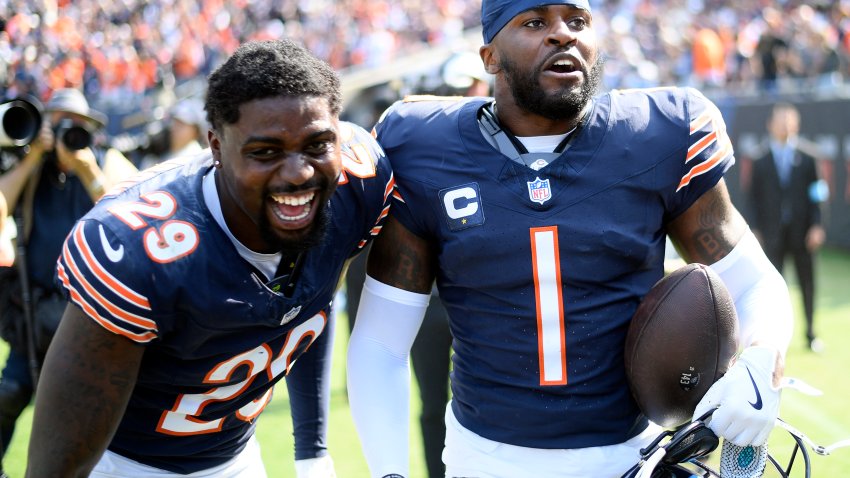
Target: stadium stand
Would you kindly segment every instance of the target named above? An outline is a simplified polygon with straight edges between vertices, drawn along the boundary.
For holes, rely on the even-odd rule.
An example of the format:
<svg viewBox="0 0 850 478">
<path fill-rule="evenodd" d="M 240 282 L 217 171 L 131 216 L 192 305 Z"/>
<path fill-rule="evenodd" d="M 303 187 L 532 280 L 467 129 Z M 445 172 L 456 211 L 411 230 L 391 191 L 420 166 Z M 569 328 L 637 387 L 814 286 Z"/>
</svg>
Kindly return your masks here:
<svg viewBox="0 0 850 478">
<path fill-rule="evenodd" d="M 287 36 L 301 42 L 342 73 L 347 119 L 369 128 L 382 106 L 415 89 L 456 51 L 476 51 L 481 42 L 479 23 L 480 0 L 342 0 L 280 1 L 266 0 L 126 0 L 111 2 L 92 0 L 11 0 L 0 3 L 0 97 L 13 98 L 20 91 L 30 91 L 45 102 L 58 87 L 81 87 L 94 107 L 109 114 L 108 133 L 115 138 L 119 150 L 152 149 L 145 127 L 164 119 L 168 108 L 180 98 L 201 94 L 205 76 L 244 40 Z M 850 166 L 850 138 L 829 128 L 846 123 L 846 105 L 850 98 L 850 0 L 789 0 L 778 2 L 755 0 L 590 0 L 598 14 L 596 28 L 606 53 L 604 89 L 684 85 L 697 86 L 726 110 L 740 159 L 740 187 L 748 186 L 748 158 L 761 140 L 757 133 L 769 104 L 780 98 L 797 102 L 814 117 L 823 119 L 823 127 L 802 133 L 820 142 L 826 153 L 822 163 L 830 175 L 834 217 L 850 217 Z M 837 222 L 830 237 L 840 245 L 850 245 L 850 224 Z M 755 123 L 739 121 L 735 118 L 753 118 Z"/>
<path fill-rule="evenodd" d="M 73 0 L 11 0 L 0 5 L 0 88 L 15 89 L 15 78 L 26 78 L 38 86 L 40 99 L 47 100 L 52 90 L 65 87 L 80 87 L 100 110 L 112 111 L 141 97 L 155 103 L 155 92 L 204 76 L 244 40 L 287 36 L 299 41 L 338 70 L 351 73 L 381 67 L 423 51 L 465 48 L 464 33 L 478 22 L 480 1 L 443 0 L 394 2 L 387 0 L 304 1 L 240 0 L 121 1 Z M 623 0 L 593 3 L 600 12 L 597 28 L 609 55 L 605 86 L 622 88 L 686 83 L 707 88 L 732 87 L 738 92 L 758 93 L 761 76 L 775 68 L 777 88 L 832 89 L 845 84 L 850 66 L 850 1 L 785 1 L 768 8 L 758 0 Z"/>
</svg>

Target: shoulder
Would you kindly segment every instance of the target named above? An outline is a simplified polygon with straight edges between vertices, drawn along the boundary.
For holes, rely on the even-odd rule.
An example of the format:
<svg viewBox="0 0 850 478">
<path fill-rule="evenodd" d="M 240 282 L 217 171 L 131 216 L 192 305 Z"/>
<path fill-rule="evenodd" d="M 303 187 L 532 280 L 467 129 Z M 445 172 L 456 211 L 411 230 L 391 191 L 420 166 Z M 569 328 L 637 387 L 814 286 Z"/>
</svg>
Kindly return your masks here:
<svg viewBox="0 0 850 478">
<path fill-rule="evenodd" d="M 455 126 L 458 115 L 466 106 L 473 104 L 482 105 L 491 99 L 480 97 L 448 97 L 424 95 L 410 96 L 393 104 L 381 115 L 375 128 L 375 133 L 378 140 L 385 149 L 391 149 L 404 142 L 425 137 L 422 131 L 427 131 L 430 139 Z"/>
<path fill-rule="evenodd" d="M 345 185 L 355 178 L 364 180 L 391 176 L 391 169 L 383 149 L 372 133 L 351 122 L 343 121 L 340 125 L 342 169 L 339 185 Z"/>
<path fill-rule="evenodd" d="M 206 230 L 210 216 L 203 201 L 202 182 L 204 174 L 213 165 L 202 156 L 165 162 L 138 174 L 133 178 L 119 185 L 92 208 L 82 219 L 101 225 L 101 229 L 112 232 L 111 239 L 128 244 L 128 248 L 143 249 L 152 261 L 162 263 L 166 255 L 178 257 L 185 255 L 196 246 L 200 230 Z M 86 233 L 99 231 L 86 227 Z M 174 243 L 169 243 L 169 236 L 173 236 Z"/>
<path fill-rule="evenodd" d="M 649 115 L 663 116 L 673 119 L 679 119 L 683 120 L 696 117 L 706 111 L 719 114 L 716 105 L 697 89 L 690 87 L 659 87 L 652 88 L 612 90 L 610 94 L 613 107 L 620 110 L 642 111 Z"/>
<path fill-rule="evenodd" d="M 347 196 L 344 202 L 353 203 L 380 201 L 379 205 L 383 203 L 388 189 L 392 189 L 393 179 L 393 173 L 389 162 L 383 149 L 372 134 L 356 124 L 348 122 L 340 122 L 342 169 L 339 180 L 336 196 Z"/>
<path fill-rule="evenodd" d="M 81 281 L 107 288 L 120 283 L 130 296 L 134 295 L 145 296 L 158 288 L 154 284 L 164 279 L 170 284 L 169 293 L 175 293 L 181 285 L 195 282 L 198 268 L 205 270 L 209 261 L 222 261 L 227 255 L 223 246 L 227 239 L 217 226 L 203 202 L 199 183 L 175 181 L 149 188 L 135 186 L 117 196 L 104 198 L 79 221 L 66 240 L 64 255 L 70 277 L 76 277 Z"/>
<path fill-rule="evenodd" d="M 383 157 L 383 151 L 377 141 L 372 134 L 360 126 L 354 123 L 346 121 L 341 121 L 339 126 L 340 138 L 340 143 L 343 156 L 357 156 L 358 153 L 367 152 L 371 154 L 357 159 L 368 159 L 368 162 L 373 164 L 378 162 L 378 158 Z"/>
</svg>

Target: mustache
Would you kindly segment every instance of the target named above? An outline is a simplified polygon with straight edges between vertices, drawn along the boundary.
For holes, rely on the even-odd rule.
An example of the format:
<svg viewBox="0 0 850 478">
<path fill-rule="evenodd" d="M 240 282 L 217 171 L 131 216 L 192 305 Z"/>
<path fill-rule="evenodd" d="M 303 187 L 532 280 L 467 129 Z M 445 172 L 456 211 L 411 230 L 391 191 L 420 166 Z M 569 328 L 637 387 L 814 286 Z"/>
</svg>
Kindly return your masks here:
<svg viewBox="0 0 850 478">
<path fill-rule="evenodd" d="M 555 56 L 559 54 L 566 53 L 571 49 L 567 47 L 560 47 L 548 55 L 536 65 L 537 71 L 543 71 L 545 65 Z M 587 76 L 588 71 L 585 63 L 581 61 L 580 62 L 581 58 L 574 55 L 570 56 L 575 59 L 574 64 L 575 64 L 575 68 L 583 73 Z"/>
<path fill-rule="evenodd" d="M 290 184 L 269 189 L 268 194 L 295 194 L 318 189 L 323 190 L 327 189 L 329 185 L 328 181 L 314 176 L 314 177 L 304 183 L 297 185 Z"/>
</svg>

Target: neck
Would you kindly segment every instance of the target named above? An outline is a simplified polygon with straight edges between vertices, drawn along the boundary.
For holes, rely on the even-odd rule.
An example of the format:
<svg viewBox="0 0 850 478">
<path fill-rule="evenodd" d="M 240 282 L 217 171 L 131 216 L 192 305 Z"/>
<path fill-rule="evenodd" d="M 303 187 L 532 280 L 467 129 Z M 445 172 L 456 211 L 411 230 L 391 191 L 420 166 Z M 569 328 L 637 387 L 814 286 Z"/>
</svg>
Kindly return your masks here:
<svg viewBox="0 0 850 478">
<path fill-rule="evenodd" d="M 548 118 L 527 110 L 517 105 L 510 95 L 497 96 L 494 108 L 497 118 L 502 126 L 510 131 L 516 136 L 527 137 L 565 134 L 575 129 L 590 108 L 590 103 L 586 104 L 579 114 L 570 118 L 554 119 Z"/>
<path fill-rule="evenodd" d="M 780 137 L 774 138 L 775 143 L 781 146 L 786 146 L 794 143 L 796 137 L 792 136 L 785 136 L 787 137 L 779 138 Z"/>
</svg>

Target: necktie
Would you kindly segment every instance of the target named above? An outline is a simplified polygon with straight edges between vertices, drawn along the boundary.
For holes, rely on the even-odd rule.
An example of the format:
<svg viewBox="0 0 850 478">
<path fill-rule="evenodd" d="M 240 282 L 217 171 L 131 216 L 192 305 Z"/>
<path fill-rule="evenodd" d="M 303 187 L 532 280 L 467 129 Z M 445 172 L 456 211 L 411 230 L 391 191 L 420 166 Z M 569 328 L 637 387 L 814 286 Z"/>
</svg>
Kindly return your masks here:
<svg viewBox="0 0 850 478">
<path fill-rule="evenodd" d="M 791 171 L 794 154 L 793 148 L 792 148 L 787 145 L 780 150 L 779 173 L 780 181 L 783 186 L 787 186 L 790 179 L 790 175 Z"/>
</svg>

